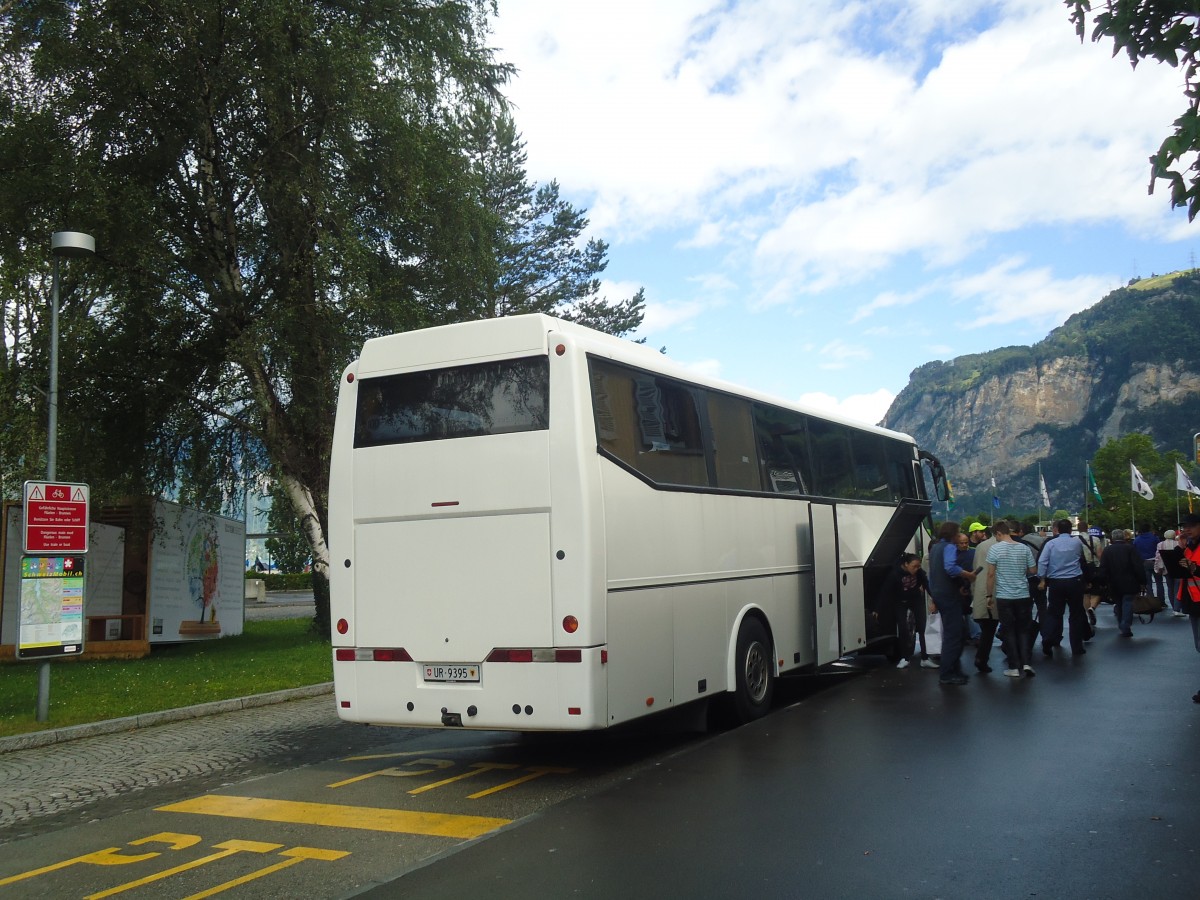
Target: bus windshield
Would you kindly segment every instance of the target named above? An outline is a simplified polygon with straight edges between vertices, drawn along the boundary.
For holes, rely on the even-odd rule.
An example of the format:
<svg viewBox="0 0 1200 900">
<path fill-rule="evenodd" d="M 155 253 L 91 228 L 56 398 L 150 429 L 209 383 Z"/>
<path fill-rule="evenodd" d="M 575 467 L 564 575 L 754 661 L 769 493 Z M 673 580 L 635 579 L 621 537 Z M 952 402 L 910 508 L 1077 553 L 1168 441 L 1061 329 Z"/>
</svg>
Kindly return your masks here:
<svg viewBox="0 0 1200 900">
<path fill-rule="evenodd" d="M 538 356 L 363 379 L 359 384 L 354 443 L 355 448 L 541 430 L 549 428 L 549 369 L 547 356 Z"/>
</svg>

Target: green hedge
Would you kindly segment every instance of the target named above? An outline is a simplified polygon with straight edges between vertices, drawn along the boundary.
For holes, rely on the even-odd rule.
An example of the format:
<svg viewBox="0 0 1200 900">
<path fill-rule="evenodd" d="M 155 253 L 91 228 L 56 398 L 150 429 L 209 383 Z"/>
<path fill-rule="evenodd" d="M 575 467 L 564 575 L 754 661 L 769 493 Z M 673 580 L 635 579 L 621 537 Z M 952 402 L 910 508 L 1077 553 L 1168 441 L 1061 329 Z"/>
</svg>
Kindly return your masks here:
<svg viewBox="0 0 1200 900">
<path fill-rule="evenodd" d="M 255 579 L 264 580 L 267 592 L 278 591 L 292 591 L 311 590 L 312 586 L 311 575 L 307 573 L 286 574 L 270 573 L 260 573 L 252 571 L 246 571 L 246 579 Z"/>
</svg>

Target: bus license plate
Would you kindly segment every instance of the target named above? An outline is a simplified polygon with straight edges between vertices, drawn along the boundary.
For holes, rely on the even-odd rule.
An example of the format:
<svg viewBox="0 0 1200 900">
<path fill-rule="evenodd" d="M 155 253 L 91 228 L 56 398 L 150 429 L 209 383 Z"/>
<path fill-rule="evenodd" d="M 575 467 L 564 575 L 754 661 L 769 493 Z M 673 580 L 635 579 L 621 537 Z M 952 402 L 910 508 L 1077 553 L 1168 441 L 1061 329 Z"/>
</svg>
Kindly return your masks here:
<svg viewBox="0 0 1200 900">
<path fill-rule="evenodd" d="M 480 682 L 480 666 L 474 665 L 424 664 L 424 682 L 454 683 L 467 682 Z"/>
</svg>

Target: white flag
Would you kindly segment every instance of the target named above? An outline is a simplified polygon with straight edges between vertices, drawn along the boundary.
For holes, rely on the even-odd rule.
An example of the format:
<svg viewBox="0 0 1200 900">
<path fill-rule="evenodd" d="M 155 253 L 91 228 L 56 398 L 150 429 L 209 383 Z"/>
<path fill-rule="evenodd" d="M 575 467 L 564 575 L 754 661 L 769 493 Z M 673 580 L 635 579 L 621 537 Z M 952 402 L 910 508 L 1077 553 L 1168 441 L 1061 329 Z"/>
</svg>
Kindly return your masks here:
<svg viewBox="0 0 1200 900">
<path fill-rule="evenodd" d="M 1051 504 L 1046 483 L 1044 479 L 1044 476 L 1039 473 L 1041 496 L 1042 505 L 1050 509 Z"/>
<path fill-rule="evenodd" d="M 994 492 L 996 488 L 996 482 L 994 476 L 990 478 L 991 484 L 991 486 L 993 489 Z"/>
<path fill-rule="evenodd" d="M 1130 460 L 1131 478 L 1131 490 L 1137 493 L 1145 499 L 1152 500 L 1154 496 L 1153 491 L 1134 464 Z"/>
<path fill-rule="evenodd" d="M 1200 495 L 1200 489 L 1195 486 L 1185 472 L 1180 464 L 1176 462 L 1177 476 L 1177 490 L 1185 491 L 1191 494 Z"/>
</svg>

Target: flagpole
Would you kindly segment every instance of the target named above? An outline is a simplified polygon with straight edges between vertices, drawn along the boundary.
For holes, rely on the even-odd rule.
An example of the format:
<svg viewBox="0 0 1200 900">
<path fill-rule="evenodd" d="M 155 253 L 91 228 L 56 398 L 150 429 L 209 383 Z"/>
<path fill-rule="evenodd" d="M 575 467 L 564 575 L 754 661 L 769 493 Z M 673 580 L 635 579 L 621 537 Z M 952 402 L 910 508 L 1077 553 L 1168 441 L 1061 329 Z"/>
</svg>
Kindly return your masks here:
<svg viewBox="0 0 1200 900">
<path fill-rule="evenodd" d="M 1045 489 L 1045 483 L 1041 465 L 1039 462 L 1039 484 L 1038 488 L 1039 494 L 1039 525 L 1044 518 L 1040 515 L 1040 511 L 1044 508 L 1043 501 L 1048 501 L 1048 496 Z"/>
<path fill-rule="evenodd" d="M 1088 479 L 1089 473 L 1089 464 L 1085 459 L 1085 473 L 1084 496 L 1085 501 L 1083 521 L 1090 523 L 1089 501 L 1090 487 Z"/>
<path fill-rule="evenodd" d="M 1132 460 L 1129 460 L 1131 476 L 1131 497 L 1130 501 L 1131 519 L 1131 531 L 1136 531 L 1136 522 L 1134 512 L 1134 502 L 1133 498 L 1135 493 L 1132 480 L 1132 475 L 1134 468 Z"/>
</svg>

